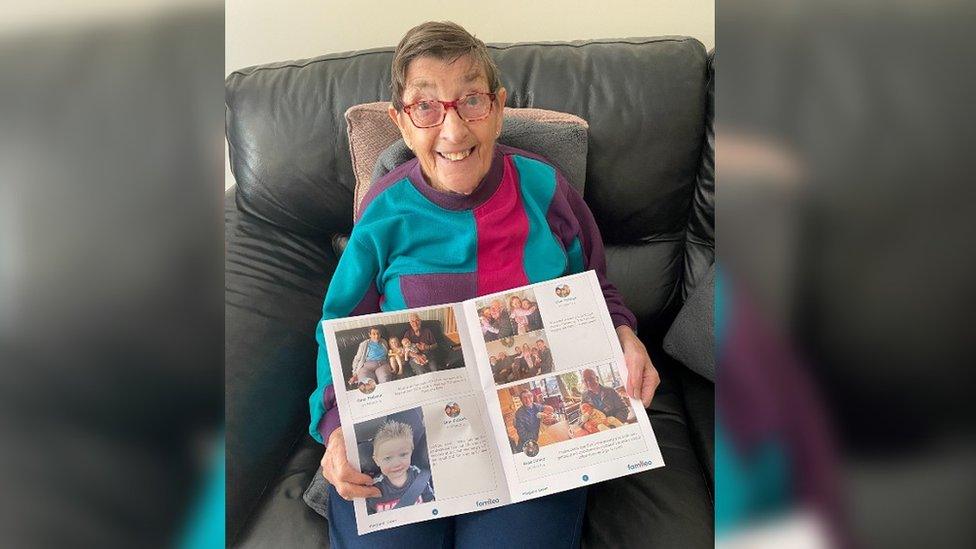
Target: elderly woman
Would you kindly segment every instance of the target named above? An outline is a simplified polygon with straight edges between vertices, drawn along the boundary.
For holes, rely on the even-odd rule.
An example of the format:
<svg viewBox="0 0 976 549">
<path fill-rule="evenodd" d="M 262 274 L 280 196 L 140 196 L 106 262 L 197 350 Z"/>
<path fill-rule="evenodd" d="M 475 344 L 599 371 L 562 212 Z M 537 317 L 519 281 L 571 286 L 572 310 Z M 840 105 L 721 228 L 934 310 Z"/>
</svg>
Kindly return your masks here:
<svg viewBox="0 0 976 549">
<path fill-rule="evenodd" d="M 606 280 L 604 248 L 593 216 L 581 197 L 543 157 L 496 143 L 502 128 L 506 90 L 501 86 L 499 71 L 483 43 L 454 23 L 427 23 L 409 30 L 396 48 L 392 65 L 390 116 L 415 157 L 374 182 L 363 200 L 356 223 L 325 297 L 323 319 L 455 302 L 591 269 L 596 271 L 621 344 L 629 373 L 628 392 L 648 405 L 659 380 L 644 347 L 634 333 L 635 317 L 623 304 L 619 291 Z M 465 546 L 547 546 L 557 539 L 578 545 L 586 490 L 574 490 L 498 508 L 357 536 L 351 499 L 377 496 L 370 477 L 353 469 L 347 461 L 322 330 L 318 327 L 318 388 L 310 397 L 312 437 L 327 444 L 321 467 L 331 486 L 329 496 L 330 535 L 336 547 L 392 545 L 398 547 Z"/>
<path fill-rule="evenodd" d="M 370 378 L 377 383 L 384 383 L 393 378 L 392 369 L 389 360 L 389 348 L 387 342 L 381 338 L 380 328 L 375 326 L 369 329 L 368 337 L 360 343 L 352 362 L 353 377 L 355 381 L 363 382 Z"/>
</svg>

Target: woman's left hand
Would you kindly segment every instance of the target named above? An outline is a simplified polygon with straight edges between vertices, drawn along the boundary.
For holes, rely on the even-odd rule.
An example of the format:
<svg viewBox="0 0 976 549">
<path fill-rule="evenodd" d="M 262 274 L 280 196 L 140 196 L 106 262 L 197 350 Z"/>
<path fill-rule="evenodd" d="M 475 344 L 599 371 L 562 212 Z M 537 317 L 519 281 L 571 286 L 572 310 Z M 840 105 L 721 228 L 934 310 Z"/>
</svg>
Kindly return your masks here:
<svg viewBox="0 0 976 549">
<path fill-rule="evenodd" d="M 616 328 L 617 333 L 623 352 L 628 374 L 626 391 L 629 396 L 640 399 L 645 408 L 649 407 L 657 387 L 660 383 L 660 377 L 651 360 L 644 345 L 629 326 L 623 325 Z"/>
</svg>

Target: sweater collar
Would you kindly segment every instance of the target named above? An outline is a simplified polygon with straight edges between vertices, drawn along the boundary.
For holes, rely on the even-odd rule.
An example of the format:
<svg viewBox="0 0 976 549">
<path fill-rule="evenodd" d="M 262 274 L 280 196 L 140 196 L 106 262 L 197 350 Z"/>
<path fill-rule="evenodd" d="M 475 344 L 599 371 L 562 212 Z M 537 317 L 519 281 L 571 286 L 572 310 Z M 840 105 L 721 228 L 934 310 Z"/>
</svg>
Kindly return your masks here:
<svg viewBox="0 0 976 549">
<path fill-rule="evenodd" d="M 472 193 L 468 195 L 447 191 L 440 191 L 435 189 L 427 183 L 423 175 L 419 161 L 414 160 L 414 165 L 408 173 L 408 179 L 419 192 L 433 203 L 443 208 L 456 211 L 473 209 L 488 200 L 497 189 L 502 179 L 504 171 L 504 160 L 500 146 L 496 143 L 494 150 L 492 162 L 488 172 Z"/>
</svg>

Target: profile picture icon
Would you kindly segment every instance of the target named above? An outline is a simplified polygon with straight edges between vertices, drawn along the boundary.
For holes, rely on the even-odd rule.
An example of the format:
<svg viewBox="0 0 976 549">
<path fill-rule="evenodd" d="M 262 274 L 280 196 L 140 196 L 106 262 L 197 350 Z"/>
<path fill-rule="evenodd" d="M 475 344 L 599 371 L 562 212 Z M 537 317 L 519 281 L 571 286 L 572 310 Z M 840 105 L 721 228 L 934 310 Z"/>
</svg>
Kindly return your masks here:
<svg viewBox="0 0 976 549">
<path fill-rule="evenodd" d="M 523 448 L 525 453 L 527 457 L 532 457 L 536 456 L 539 452 L 539 447 L 538 443 L 534 440 L 530 440 L 525 443 Z"/>
<path fill-rule="evenodd" d="M 457 417 L 460 414 L 461 410 L 460 406 L 455 402 L 453 402 L 446 405 L 444 410 L 446 415 L 451 418 Z"/>
<path fill-rule="evenodd" d="M 376 383 L 372 378 L 368 378 L 365 380 L 360 382 L 358 386 L 358 390 L 364 394 L 369 394 L 376 390 Z"/>
<path fill-rule="evenodd" d="M 555 288 L 555 293 L 558 297 L 563 298 L 569 296 L 571 292 L 569 285 L 565 284 L 561 284 Z"/>
</svg>

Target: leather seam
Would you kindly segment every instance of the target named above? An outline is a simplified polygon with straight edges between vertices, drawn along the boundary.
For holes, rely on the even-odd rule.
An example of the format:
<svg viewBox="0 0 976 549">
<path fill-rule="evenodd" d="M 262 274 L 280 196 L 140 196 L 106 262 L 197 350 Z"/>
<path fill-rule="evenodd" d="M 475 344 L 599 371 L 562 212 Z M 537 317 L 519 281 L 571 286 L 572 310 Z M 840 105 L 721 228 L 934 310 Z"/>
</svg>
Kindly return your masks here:
<svg viewBox="0 0 976 549">
<path fill-rule="evenodd" d="M 506 44 L 487 44 L 487 49 L 504 50 L 526 46 L 535 47 L 539 46 L 548 47 L 568 47 L 579 48 L 591 44 L 605 44 L 612 45 L 619 44 L 642 45 L 667 42 L 677 42 L 698 41 L 693 37 L 661 37 L 645 39 L 638 41 L 629 41 L 620 39 L 607 41 L 597 40 L 591 40 L 576 42 L 549 42 Z M 391 46 L 368 51 L 344 54 L 338 54 L 324 58 L 314 58 L 301 63 L 296 63 L 271 66 L 258 66 L 239 69 L 232 72 L 228 75 L 228 79 L 232 76 L 237 75 L 245 77 L 261 71 L 291 68 L 304 68 L 318 63 L 336 60 L 344 60 L 371 55 L 392 53 L 395 49 Z"/>
</svg>

